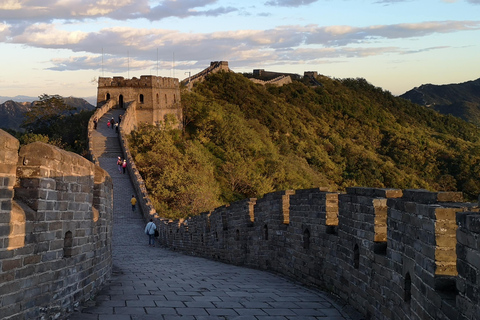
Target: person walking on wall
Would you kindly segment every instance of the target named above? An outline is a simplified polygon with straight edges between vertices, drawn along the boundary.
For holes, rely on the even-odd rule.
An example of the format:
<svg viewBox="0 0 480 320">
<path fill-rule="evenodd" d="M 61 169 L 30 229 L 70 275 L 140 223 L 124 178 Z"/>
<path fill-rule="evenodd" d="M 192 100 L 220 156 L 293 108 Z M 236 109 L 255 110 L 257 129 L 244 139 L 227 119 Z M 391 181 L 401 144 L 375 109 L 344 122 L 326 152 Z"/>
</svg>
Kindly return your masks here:
<svg viewBox="0 0 480 320">
<path fill-rule="evenodd" d="M 117 167 L 119 172 L 122 173 L 122 165 L 123 163 L 120 156 L 118 156 L 117 163 Z"/>
<path fill-rule="evenodd" d="M 114 129 L 115 121 L 113 117 L 112 118 L 110 121 L 112 131 Z"/>
<path fill-rule="evenodd" d="M 153 221 L 151 218 L 149 224 L 148 222 L 145 228 L 145 234 L 147 234 L 149 238 L 149 246 L 155 247 L 155 231 L 157 228 L 154 222 Z"/>
<path fill-rule="evenodd" d="M 137 201 L 134 195 L 132 195 L 131 202 L 132 208 L 132 212 L 134 212 L 136 208 L 136 205 Z"/>
<path fill-rule="evenodd" d="M 110 128 L 111 124 L 109 120 L 107 123 L 107 127 Z"/>
<path fill-rule="evenodd" d="M 93 121 L 95 131 L 97 128 L 98 121 L 96 117 L 95 117 Z"/>
<path fill-rule="evenodd" d="M 123 170 L 123 174 L 127 173 L 126 172 L 126 170 L 127 164 L 126 159 L 124 159 L 122 165 Z"/>
</svg>

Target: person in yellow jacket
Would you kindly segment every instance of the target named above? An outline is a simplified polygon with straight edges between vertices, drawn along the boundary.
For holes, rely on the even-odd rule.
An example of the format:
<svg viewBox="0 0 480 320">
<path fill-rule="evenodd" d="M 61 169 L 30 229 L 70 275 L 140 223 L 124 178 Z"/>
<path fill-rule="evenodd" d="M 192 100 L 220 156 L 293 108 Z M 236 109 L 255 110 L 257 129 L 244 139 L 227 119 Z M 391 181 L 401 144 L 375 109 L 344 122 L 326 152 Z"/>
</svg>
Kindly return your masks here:
<svg viewBox="0 0 480 320">
<path fill-rule="evenodd" d="M 131 202 L 132 208 L 132 212 L 134 212 L 136 208 L 137 199 L 136 199 L 134 195 L 132 195 Z"/>
</svg>

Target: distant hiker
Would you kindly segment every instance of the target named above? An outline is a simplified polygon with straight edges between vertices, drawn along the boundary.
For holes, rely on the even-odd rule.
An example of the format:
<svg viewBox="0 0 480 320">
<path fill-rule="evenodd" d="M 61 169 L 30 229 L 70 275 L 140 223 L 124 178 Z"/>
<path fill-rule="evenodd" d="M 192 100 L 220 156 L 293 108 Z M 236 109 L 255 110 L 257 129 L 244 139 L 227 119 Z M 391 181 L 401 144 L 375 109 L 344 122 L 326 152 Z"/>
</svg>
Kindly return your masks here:
<svg viewBox="0 0 480 320">
<path fill-rule="evenodd" d="M 123 163 L 120 156 L 118 156 L 117 163 L 118 170 L 121 174 L 122 172 L 122 165 Z"/>
<path fill-rule="evenodd" d="M 112 118 L 110 121 L 111 126 L 112 130 L 114 129 L 115 121 L 113 117 Z"/>
<path fill-rule="evenodd" d="M 118 124 L 120 124 L 122 119 L 122 115 L 120 114 L 118 117 Z"/>
<path fill-rule="evenodd" d="M 132 212 L 134 212 L 136 208 L 137 199 L 136 199 L 134 195 L 132 195 L 131 202 L 130 200 L 132 207 Z"/>
<path fill-rule="evenodd" d="M 94 128 L 96 131 L 98 122 L 97 118 L 94 118 L 93 122 L 94 124 Z"/>
<path fill-rule="evenodd" d="M 117 123 L 115 123 L 114 127 L 115 125 L 115 130 L 117 134 L 119 129 L 119 124 Z"/>
<path fill-rule="evenodd" d="M 110 129 L 111 124 L 109 120 L 107 123 L 107 127 L 109 127 Z"/>
<path fill-rule="evenodd" d="M 146 225 L 145 230 L 145 235 L 146 233 L 149 237 L 149 246 L 155 247 L 155 230 L 157 229 L 155 224 L 153 221 L 153 219 L 150 219 L 150 222 Z"/>
<path fill-rule="evenodd" d="M 123 174 L 127 173 L 126 172 L 126 170 L 127 164 L 126 159 L 124 159 L 122 165 L 123 170 Z"/>
</svg>

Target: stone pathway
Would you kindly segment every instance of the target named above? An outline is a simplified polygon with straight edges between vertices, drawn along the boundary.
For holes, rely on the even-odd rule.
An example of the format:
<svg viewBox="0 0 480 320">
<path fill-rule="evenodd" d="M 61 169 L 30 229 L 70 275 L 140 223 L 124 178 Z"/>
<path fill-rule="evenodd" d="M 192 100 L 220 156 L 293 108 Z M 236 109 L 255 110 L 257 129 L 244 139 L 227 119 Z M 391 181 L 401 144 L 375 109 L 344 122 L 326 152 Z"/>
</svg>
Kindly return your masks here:
<svg viewBox="0 0 480 320">
<path fill-rule="evenodd" d="M 148 246 L 148 238 L 144 233 L 145 222 L 139 212 L 132 212 L 129 200 L 134 191 L 128 175 L 118 172 L 115 159 L 121 154 L 115 131 L 107 128 L 106 123 L 112 116 L 117 120 L 122 110 L 115 109 L 103 116 L 94 137 L 95 150 L 100 165 L 112 176 L 114 185 L 113 262 L 113 276 L 91 304 L 69 316 L 69 320 L 105 320 L 196 319 L 304 319 L 357 320 L 362 319 L 350 306 L 341 304 L 325 293 L 309 289 L 267 272 L 230 265 L 197 257 L 188 256 L 162 248 Z"/>
</svg>

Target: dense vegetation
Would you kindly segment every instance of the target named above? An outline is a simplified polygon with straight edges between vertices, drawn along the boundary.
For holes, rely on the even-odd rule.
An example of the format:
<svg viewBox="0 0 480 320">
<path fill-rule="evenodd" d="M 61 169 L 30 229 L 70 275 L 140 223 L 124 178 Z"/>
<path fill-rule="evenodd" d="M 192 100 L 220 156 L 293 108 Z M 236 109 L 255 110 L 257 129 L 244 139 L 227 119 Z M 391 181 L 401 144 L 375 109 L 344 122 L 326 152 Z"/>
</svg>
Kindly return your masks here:
<svg viewBox="0 0 480 320">
<path fill-rule="evenodd" d="M 219 73 L 211 76 L 192 91 L 181 93 L 185 119 L 183 132 L 171 129 L 171 123 L 163 127 L 143 126 L 130 136 L 135 158 L 157 210 L 167 217 L 173 218 L 184 217 L 213 209 L 217 206 L 247 197 L 260 197 L 272 191 L 327 186 L 333 191 L 341 191 L 350 186 L 388 187 L 405 189 L 418 188 L 441 191 L 461 190 L 471 200 L 480 192 L 479 168 L 480 154 L 480 129 L 452 116 L 444 116 L 400 98 L 371 85 L 363 79 L 349 79 L 337 80 L 319 76 L 322 86 L 312 87 L 298 81 L 282 87 L 265 87 L 254 84 L 242 75 L 231 73 Z"/>
<path fill-rule="evenodd" d="M 77 108 L 66 103 L 64 98 L 60 96 L 43 94 L 32 106 L 25 114 L 22 128 L 26 130 L 23 132 L 12 130 L 6 130 L 18 139 L 22 145 L 37 141 L 48 143 L 69 151 L 77 153 L 85 157 L 88 153 L 88 122 L 94 111 L 82 110 L 78 112 Z"/>
</svg>

